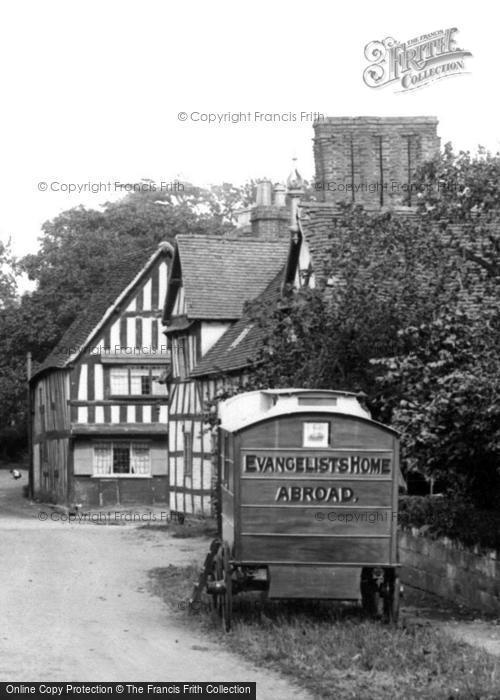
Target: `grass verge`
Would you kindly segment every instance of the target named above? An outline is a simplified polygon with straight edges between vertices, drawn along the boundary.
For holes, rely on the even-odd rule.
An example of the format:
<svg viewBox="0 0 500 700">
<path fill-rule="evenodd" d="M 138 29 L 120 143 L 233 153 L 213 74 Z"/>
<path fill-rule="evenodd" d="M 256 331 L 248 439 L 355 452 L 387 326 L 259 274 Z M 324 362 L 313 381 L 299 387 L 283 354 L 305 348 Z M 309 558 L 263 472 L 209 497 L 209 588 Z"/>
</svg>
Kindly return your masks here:
<svg viewBox="0 0 500 700">
<path fill-rule="evenodd" d="M 209 611 L 207 603 L 203 600 L 197 613 L 188 612 L 188 602 L 199 568 L 171 566 L 150 571 L 151 589 L 185 622 L 213 641 L 218 641 L 254 663 L 286 674 L 317 698 L 334 698 L 338 700 L 421 700 L 498 700 L 500 696 L 500 663 L 485 652 L 452 640 L 442 632 L 429 627 L 403 624 L 395 628 L 364 618 L 358 607 L 311 601 L 265 601 L 251 594 L 239 595 L 234 598 L 234 623 L 232 632 L 226 636 L 221 630 L 220 623 Z"/>
</svg>

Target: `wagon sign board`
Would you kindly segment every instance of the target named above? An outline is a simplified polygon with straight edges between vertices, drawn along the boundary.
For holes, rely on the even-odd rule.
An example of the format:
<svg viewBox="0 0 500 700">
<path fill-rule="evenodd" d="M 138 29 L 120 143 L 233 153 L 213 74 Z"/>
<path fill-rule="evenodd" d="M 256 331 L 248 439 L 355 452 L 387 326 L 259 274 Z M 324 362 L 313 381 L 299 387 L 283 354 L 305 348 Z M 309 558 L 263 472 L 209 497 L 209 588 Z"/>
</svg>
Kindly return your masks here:
<svg viewBox="0 0 500 700">
<path fill-rule="evenodd" d="M 272 455 L 245 454 L 243 458 L 243 475 L 269 475 L 282 474 L 286 480 L 286 475 L 295 474 L 308 474 L 313 478 L 318 475 L 333 474 L 376 476 L 386 476 L 390 478 L 392 471 L 392 460 L 391 456 L 352 454 L 347 455 L 333 452 L 327 455 L 317 454 L 300 455 L 287 453 Z M 354 490 L 341 483 L 326 487 L 310 482 L 301 486 L 290 486 L 283 484 L 277 487 L 274 499 L 276 502 L 337 503 L 357 503 L 359 499 Z"/>
<path fill-rule="evenodd" d="M 328 455 L 302 455 L 286 454 L 261 456 L 253 454 L 246 454 L 244 460 L 244 473 L 327 473 L 333 474 L 337 473 L 344 474 L 391 474 L 391 457 L 370 456 L 357 454 L 344 455 L 332 453 Z"/>
</svg>

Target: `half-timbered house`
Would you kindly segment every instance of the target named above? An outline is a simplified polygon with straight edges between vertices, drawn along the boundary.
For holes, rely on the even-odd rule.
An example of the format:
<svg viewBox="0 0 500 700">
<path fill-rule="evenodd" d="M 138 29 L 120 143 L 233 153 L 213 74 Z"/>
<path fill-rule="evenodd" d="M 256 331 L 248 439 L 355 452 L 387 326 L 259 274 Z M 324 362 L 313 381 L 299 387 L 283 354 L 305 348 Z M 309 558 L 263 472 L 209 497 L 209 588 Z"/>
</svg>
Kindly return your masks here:
<svg viewBox="0 0 500 700">
<path fill-rule="evenodd" d="M 244 214 L 242 226 L 230 236 L 178 235 L 170 274 L 163 318 L 172 360 L 172 368 L 169 380 L 169 449 L 170 505 L 176 511 L 210 513 L 213 473 L 211 436 L 204 421 L 204 405 L 221 387 L 219 380 L 213 376 L 206 378 L 197 373 L 197 368 L 214 344 L 227 334 L 242 315 L 245 303 L 257 297 L 283 268 L 288 252 L 290 215 L 285 202 L 285 188 L 279 185 L 273 189 L 269 181 L 259 183 L 256 204 Z M 242 381 L 242 375 L 235 375 L 234 381 Z"/>
<path fill-rule="evenodd" d="M 56 503 L 95 506 L 166 503 L 168 499 L 168 398 L 165 380 L 169 363 L 169 355 L 161 323 L 161 315 L 173 249 L 169 243 L 161 243 L 159 247 L 126 257 L 115 266 L 102 285 L 90 298 L 85 310 L 74 322 L 48 357 L 35 371 L 30 382 L 30 400 L 32 415 L 32 454 L 31 481 L 34 497 Z"/>
<path fill-rule="evenodd" d="M 204 239 L 179 239 L 168 288 L 164 317 L 173 359 L 169 440 L 172 509 L 189 511 L 207 510 L 212 470 L 209 437 L 204 431 L 202 408 L 203 400 L 214 396 L 224 383 L 242 383 L 250 370 L 262 340 L 262 331 L 247 314 L 241 312 L 243 299 L 258 298 L 268 306 L 277 302 L 287 284 L 325 288 L 337 283 L 326 276 L 333 237 L 349 235 L 336 226 L 340 203 L 347 201 L 361 204 L 367 209 L 392 208 L 407 216 L 413 216 L 412 177 L 419 164 L 435 155 L 439 148 L 436 119 L 432 117 L 360 118 L 324 118 L 314 124 L 315 200 L 300 203 L 302 181 L 296 170 L 288 180 L 288 211 L 283 196 L 280 208 L 274 207 L 265 184 L 240 236 L 239 259 L 231 252 L 232 241 L 205 243 Z M 283 244 L 276 259 L 261 245 L 243 247 L 264 232 L 271 241 L 278 235 Z M 255 269 L 262 275 L 256 284 L 242 292 L 240 275 L 251 280 Z M 283 221 L 277 226 L 274 217 L 282 209 Z M 267 211 L 271 216 L 264 225 L 258 221 Z M 228 314 L 227 304 L 237 306 Z"/>
</svg>

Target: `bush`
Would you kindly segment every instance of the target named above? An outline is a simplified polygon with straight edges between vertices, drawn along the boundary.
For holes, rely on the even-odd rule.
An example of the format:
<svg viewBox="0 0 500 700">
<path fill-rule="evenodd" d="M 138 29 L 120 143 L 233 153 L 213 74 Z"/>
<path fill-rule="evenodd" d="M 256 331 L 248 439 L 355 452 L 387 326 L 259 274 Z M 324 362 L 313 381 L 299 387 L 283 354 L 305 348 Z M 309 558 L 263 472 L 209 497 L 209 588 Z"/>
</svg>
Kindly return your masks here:
<svg viewBox="0 0 500 700">
<path fill-rule="evenodd" d="M 15 426 L 7 426 L 0 429 L 0 459 L 16 461 L 22 459 L 25 455 L 27 447 L 27 437 L 25 428 L 21 425 L 17 425 Z"/>
<path fill-rule="evenodd" d="M 488 548 L 500 551 L 500 511 L 480 510 L 474 507 L 471 502 L 456 498 L 437 496 L 409 496 L 399 498 L 399 522 L 402 527 L 425 527 L 429 535 L 436 537 L 446 537 L 471 547 L 478 545 L 483 548 Z"/>
<path fill-rule="evenodd" d="M 406 346 L 403 352 L 396 356 L 375 361 L 382 373 L 378 376 L 387 412 L 392 411 L 391 424 L 402 433 L 402 463 L 404 471 L 416 471 L 440 481 L 447 490 L 454 494 L 461 493 L 464 500 L 472 500 L 478 509 L 495 510 L 500 498 L 500 357 L 498 351 L 500 340 L 500 318 L 497 301 L 484 301 L 481 309 L 445 309 L 435 318 L 416 327 L 409 327 L 400 333 L 401 340 Z"/>
</svg>

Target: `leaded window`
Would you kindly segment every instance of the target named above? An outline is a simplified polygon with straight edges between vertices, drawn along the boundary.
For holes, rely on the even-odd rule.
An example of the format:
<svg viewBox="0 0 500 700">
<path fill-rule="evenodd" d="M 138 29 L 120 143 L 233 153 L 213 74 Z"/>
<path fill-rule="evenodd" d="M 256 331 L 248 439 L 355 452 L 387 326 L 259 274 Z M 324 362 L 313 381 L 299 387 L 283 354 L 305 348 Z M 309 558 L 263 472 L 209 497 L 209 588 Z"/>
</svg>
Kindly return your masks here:
<svg viewBox="0 0 500 700">
<path fill-rule="evenodd" d="M 114 367 L 110 369 L 109 391 L 111 396 L 161 396 L 167 394 L 167 389 L 165 383 L 160 383 L 160 380 L 165 372 L 165 368 L 160 366 L 149 366 L 136 366 L 128 368 Z"/>
<path fill-rule="evenodd" d="M 95 476 L 116 475 L 141 475 L 146 476 L 150 475 L 151 471 L 150 448 L 148 443 L 118 441 L 116 442 L 109 441 L 94 445 L 94 451 L 93 472 Z"/>
</svg>

